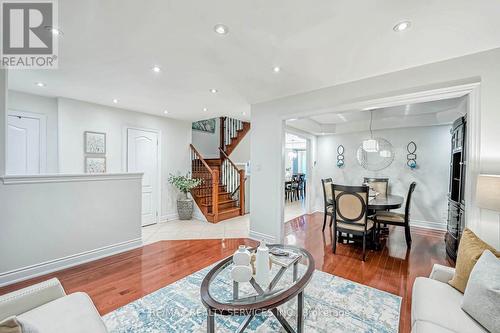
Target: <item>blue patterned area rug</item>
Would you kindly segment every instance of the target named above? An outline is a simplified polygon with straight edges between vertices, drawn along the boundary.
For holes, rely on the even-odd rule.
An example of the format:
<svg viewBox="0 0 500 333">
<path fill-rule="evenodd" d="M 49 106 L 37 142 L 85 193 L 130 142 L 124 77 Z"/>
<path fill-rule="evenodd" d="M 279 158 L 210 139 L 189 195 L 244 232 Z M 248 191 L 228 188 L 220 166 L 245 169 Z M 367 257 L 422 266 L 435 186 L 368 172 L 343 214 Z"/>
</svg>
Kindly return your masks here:
<svg viewBox="0 0 500 333">
<path fill-rule="evenodd" d="M 401 297 L 316 270 L 311 281 L 305 289 L 304 306 L 305 332 L 324 333 L 343 332 L 398 332 L 401 301 Z M 103 317 L 110 333 L 134 332 L 135 333 L 206 332 L 206 310 L 200 300 L 200 284 L 211 267 L 208 267 L 116 310 Z M 264 332 L 279 332 L 284 331 L 273 315 L 264 313 L 253 318 L 245 332 L 259 333 Z M 225 316 L 217 315 L 216 320 L 216 331 L 222 333 L 235 332 L 246 317 L 240 316 Z M 285 317 L 294 327 L 297 303 L 295 299 L 279 307 Z M 220 286 L 222 290 L 231 290 L 232 286 Z"/>
</svg>

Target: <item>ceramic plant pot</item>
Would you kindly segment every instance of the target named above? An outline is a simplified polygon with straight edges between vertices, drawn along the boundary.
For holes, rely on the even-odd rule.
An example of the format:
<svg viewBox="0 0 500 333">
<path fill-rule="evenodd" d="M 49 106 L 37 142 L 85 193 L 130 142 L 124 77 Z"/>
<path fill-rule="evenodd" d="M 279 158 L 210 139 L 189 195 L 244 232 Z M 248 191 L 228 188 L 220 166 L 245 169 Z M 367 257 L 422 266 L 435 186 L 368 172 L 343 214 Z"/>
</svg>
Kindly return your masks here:
<svg viewBox="0 0 500 333">
<path fill-rule="evenodd" d="M 193 212 L 194 206 L 193 200 L 190 198 L 188 198 L 187 193 L 182 193 L 180 197 L 178 198 L 177 203 L 177 209 L 180 221 L 181 220 L 188 220 L 192 219 Z"/>
</svg>

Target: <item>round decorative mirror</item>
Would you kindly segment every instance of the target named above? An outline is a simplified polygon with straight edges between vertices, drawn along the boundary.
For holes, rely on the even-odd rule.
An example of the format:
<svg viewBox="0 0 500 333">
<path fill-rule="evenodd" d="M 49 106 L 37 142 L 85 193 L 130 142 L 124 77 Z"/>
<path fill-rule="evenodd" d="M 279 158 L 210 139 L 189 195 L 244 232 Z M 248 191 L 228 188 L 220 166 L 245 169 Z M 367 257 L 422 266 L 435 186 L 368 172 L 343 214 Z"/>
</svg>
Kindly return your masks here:
<svg viewBox="0 0 500 333">
<path fill-rule="evenodd" d="M 358 162 L 361 166 L 367 170 L 372 171 L 379 171 L 384 169 L 391 165 L 394 159 L 394 152 L 392 144 L 386 140 L 382 138 L 375 138 L 377 144 L 374 149 L 369 149 L 363 148 L 363 144 L 360 145 L 357 151 L 357 158 Z"/>
</svg>

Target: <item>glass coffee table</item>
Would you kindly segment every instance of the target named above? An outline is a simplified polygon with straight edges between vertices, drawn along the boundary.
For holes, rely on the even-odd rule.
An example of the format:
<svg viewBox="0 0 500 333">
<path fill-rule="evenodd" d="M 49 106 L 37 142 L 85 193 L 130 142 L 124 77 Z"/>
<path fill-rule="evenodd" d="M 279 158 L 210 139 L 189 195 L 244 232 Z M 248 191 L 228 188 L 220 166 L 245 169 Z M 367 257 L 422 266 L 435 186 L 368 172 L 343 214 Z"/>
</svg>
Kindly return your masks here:
<svg viewBox="0 0 500 333">
<path fill-rule="evenodd" d="M 272 263 L 269 285 L 260 285 L 252 278 L 250 282 L 244 283 L 234 282 L 231 277 L 231 270 L 233 266 L 232 256 L 223 260 L 211 269 L 202 282 L 201 287 L 201 296 L 202 302 L 207 309 L 207 333 L 215 333 L 215 315 L 225 315 L 246 316 L 236 332 L 243 332 L 255 316 L 268 310 L 272 313 L 287 332 L 303 332 L 304 324 L 303 320 L 304 290 L 311 279 L 315 268 L 314 259 L 308 251 L 294 246 L 282 245 L 267 245 L 270 251 L 275 248 L 297 253 L 301 257 L 289 266 Z M 279 310 L 279 306 L 293 299 L 297 296 L 297 322 L 296 329 L 288 322 Z M 249 249 L 252 253 L 256 249 Z"/>
</svg>

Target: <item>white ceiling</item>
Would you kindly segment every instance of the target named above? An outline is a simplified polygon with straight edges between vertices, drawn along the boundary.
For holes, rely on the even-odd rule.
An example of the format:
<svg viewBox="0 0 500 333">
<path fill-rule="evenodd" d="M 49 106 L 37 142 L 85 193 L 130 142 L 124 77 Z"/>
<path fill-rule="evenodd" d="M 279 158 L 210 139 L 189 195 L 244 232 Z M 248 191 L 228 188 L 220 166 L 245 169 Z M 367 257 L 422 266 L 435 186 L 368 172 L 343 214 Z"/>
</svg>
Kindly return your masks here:
<svg viewBox="0 0 500 333">
<path fill-rule="evenodd" d="M 306 139 L 297 135 L 290 133 L 286 133 L 285 142 L 286 140 L 285 148 L 292 149 L 300 149 L 305 150 L 307 146 L 307 144 Z"/>
<path fill-rule="evenodd" d="M 250 115 L 250 104 L 310 90 L 490 49 L 500 47 L 500 0 L 424 0 L 418 1 L 396 0 L 254 0 L 250 1 L 236 0 L 150 0 L 146 1 L 128 0 L 59 0 L 59 25 L 64 34 L 60 39 L 59 70 L 13 70 L 9 77 L 11 89 L 51 96 L 61 96 L 115 106 L 111 99 L 119 99 L 118 107 L 161 115 L 166 108 L 170 117 L 193 120 L 226 114 L 247 119 Z M 411 19 L 412 25 L 408 31 L 396 33 L 391 28 L 402 19 Z M 222 36 L 214 33 L 213 26 L 222 22 L 230 28 L 229 34 Z M 157 75 L 150 70 L 153 65 L 160 65 L 163 71 Z M 47 84 L 43 89 L 33 85 L 39 81 Z M 281 72 L 273 73 L 273 66 L 281 66 Z M 209 93 L 211 87 L 220 90 L 217 94 Z"/>
<path fill-rule="evenodd" d="M 333 112 L 297 119 L 287 121 L 287 126 L 317 135 L 326 134 L 335 134 L 369 130 L 370 122 L 372 122 L 372 129 L 381 129 L 428 126 L 451 124 L 456 119 L 466 114 L 466 109 L 467 97 L 456 98 L 404 105 L 395 106 L 369 110 L 352 110 L 348 112 L 334 113 Z"/>
</svg>

